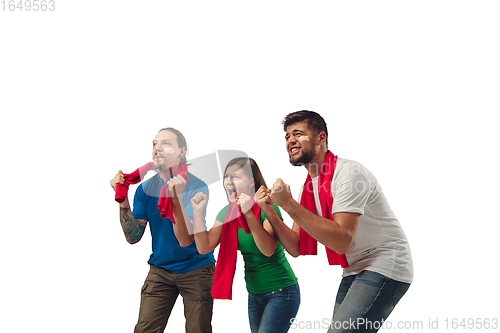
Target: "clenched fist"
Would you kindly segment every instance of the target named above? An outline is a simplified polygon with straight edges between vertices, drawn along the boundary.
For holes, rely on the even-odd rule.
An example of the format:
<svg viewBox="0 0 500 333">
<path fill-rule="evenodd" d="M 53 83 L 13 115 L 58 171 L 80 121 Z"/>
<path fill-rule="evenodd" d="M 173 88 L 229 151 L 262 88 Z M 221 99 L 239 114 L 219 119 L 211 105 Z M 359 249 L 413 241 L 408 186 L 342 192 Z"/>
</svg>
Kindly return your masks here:
<svg viewBox="0 0 500 333">
<path fill-rule="evenodd" d="M 285 183 L 284 183 L 282 179 L 278 178 L 274 184 L 271 190 L 270 197 L 277 205 L 285 209 L 285 205 L 286 206 L 293 201 L 293 199 L 290 192 L 290 186 Z"/>
<path fill-rule="evenodd" d="M 262 209 L 267 205 L 275 206 L 271 199 L 269 195 L 270 195 L 271 191 L 262 185 L 255 194 L 255 201 L 259 206 Z"/>
<path fill-rule="evenodd" d="M 180 196 L 186 186 L 187 182 L 181 175 L 173 176 L 172 170 L 170 167 L 170 172 L 173 177 L 168 181 L 167 182 L 169 193 L 169 197 Z"/>
<path fill-rule="evenodd" d="M 244 193 L 243 193 L 238 196 L 236 201 L 238 205 L 239 205 L 243 214 L 244 214 L 249 211 L 252 207 L 252 201 L 250 196 Z"/>
<path fill-rule="evenodd" d="M 115 177 L 110 181 L 110 184 L 111 186 L 114 190 L 116 193 L 116 185 L 119 183 L 123 185 L 124 183 L 124 175 L 122 171 L 120 170 L 119 170 Z"/>
<path fill-rule="evenodd" d="M 198 192 L 191 200 L 191 204 L 193 208 L 194 211 L 202 211 L 206 205 L 207 203 L 207 195 L 206 195 L 202 192 Z"/>
</svg>

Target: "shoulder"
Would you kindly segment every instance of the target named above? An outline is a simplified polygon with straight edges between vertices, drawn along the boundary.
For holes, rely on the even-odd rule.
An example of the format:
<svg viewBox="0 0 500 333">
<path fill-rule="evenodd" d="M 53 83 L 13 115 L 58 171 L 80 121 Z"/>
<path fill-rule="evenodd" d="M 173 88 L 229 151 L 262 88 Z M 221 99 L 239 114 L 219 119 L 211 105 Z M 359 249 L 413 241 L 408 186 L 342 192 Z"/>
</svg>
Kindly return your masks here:
<svg viewBox="0 0 500 333">
<path fill-rule="evenodd" d="M 334 173 L 334 179 L 332 180 L 331 187 L 332 193 L 338 194 L 341 193 L 351 193 L 355 192 L 364 193 L 370 193 L 379 188 L 377 179 L 373 175 L 364 165 L 356 161 L 344 159 L 338 159 L 336 169 Z"/>
<path fill-rule="evenodd" d="M 141 182 L 138 187 L 137 186 L 136 192 L 147 192 L 147 188 L 148 189 L 153 185 L 156 180 L 157 174 L 154 175 L 146 180 Z"/>
<path fill-rule="evenodd" d="M 363 178 L 368 180 L 373 177 L 370 172 L 365 166 L 360 163 L 356 161 L 340 158 L 338 158 L 334 173 L 334 179 L 357 178 Z"/>
<path fill-rule="evenodd" d="M 146 180 L 143 181 L 139 184 L 138 189 L 142 190 L 147 193 L 151 193 L 150 190 L 151 189 L 157 185 L 159 181 L 159 177 L 158 173 L 155 173 L 154 175 Z"/>
<path fill-rule="evenodd" d="M 206 186 L 207 186 L 206 183 L 199 178 L 192 174 L 193 173 L 188 172 L 189 178 L 187 182 L 187 184 L 191 185 Z"/>
<path fill-rule="evenodd" d="M 220 222 L 224 222 L 225 217 L 227 214 L 229 210 L 229 204 L 227 205 L 221 209 L 217 215 L 216 220 Z"/>
<path fill-rule="evenodd" d="M 208 187 L 204 181 L 192 174 L 188 172 L 189 178 L 187 182 L 186 183 L 186 188 L 191 191 L 201 191 L 207 193 L 208 193 Z"/>
</svg>

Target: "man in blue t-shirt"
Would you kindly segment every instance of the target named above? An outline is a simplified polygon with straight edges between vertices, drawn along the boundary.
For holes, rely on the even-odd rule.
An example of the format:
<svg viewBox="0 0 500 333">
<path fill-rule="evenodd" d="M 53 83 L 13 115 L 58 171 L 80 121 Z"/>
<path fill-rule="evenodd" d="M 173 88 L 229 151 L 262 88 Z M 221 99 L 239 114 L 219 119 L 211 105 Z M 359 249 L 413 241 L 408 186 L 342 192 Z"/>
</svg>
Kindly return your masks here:
<svg viewBox="0 0 500 333">
<path fill-rule="evenodd" d="M 134 198 L 133 213 L 130 208 L 128 197 L 120 205 L 120 221 L 127 241 L 132 245 L 142 238 L 146 226 L 149 221 L 152 238 L 152 253 L 149 259 L 150 271 L 141 290 L 141 303 L 138 322 L 133 333 L 163 332 L 175 302 L 179 294 L 183 297 L 186 322 L 186 332 L 212 332 L 211 324 L 213 301 L 211 292 L 215 263 L 213 252 L 203 255 L 198 253 L 192 232 L 188 234 L 186 228 L 180 228 L 181 223 L 187 223 L 188 229 L 192 229 L 193 212 L 190 201 L 196 193 L 202 192 L 208 196 L 208 187 L 204 182 L 190 173 L 187 181 L 180 175 L 176 175 L 177 170 L 186 160 L 187 145 L 183 135 L 177 129 L 165 128 L 158 133 L 153 141 L 153 167 L 158 173 L 138 186 Z M 168 184 L 175 224 L 168 218 L 161 218 L 158 204 L 161 188 Z M 116 183 L 123 184 L 125 178 L 121 170 L 110 182 L 116 192 Z M 182 245 L 177 239 L 182 239 Z"/>
</svg>

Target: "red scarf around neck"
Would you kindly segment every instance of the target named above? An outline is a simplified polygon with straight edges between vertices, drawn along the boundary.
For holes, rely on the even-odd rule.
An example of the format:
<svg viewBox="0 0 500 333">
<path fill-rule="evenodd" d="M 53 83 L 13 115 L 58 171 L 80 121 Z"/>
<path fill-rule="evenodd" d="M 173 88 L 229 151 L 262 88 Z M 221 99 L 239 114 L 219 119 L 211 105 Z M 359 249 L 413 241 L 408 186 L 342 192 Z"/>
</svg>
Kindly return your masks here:
<svg viewBox="0 0 500 333">
<path fill-rule="evenodd" d="M 320 169 L 318 183 L 319 200 L 322 208 L 322 216 L 330 220 L 333 220 L 332 210 L 333 204 L 333 198 L 331 192 L 331 184 L 335 169 L 336 166 L 337 156 L 328 151 L 324 162 Z M 302 192 L 301 200 L 300 204 L 316 215 L 316 207 L 315 203 L 311 177 L 308 173 Z M 301 228 L 300 229 L 300 255 L 317 255 L 317 241 Z M 347 260 L 345 255 L 341 255 L 325 246 L 328 259 L 330 265 L 340 265 L 344 268 L 349 267 Z"/>
<path fill-rule="evenodd" d="M 250 234 L 250 230 L 239 206 L 235 203 L 231 203 L 222 226 L 222 230 L 221 239 L 216 267 L 213 280 L 213 284 L 211 294 L 214 299 L 232 299 L 232 286 L 236 268 L 237 256 L 238 232 L 238 228 L 243 228 L 246 234 Z M 254 198 L 252 195 L 252 211 L 256 218 L 260 221 L 261 208 L 254 202 Z"/>
<path fill-rule="evenodd" d="M 115 200 L 120 203 L 124 202 L 124 201 L 127 196 L 128 190 L 130 184 L 137 184 L 143 179 L 147 172 L 151 170 L 154 162 L 148 162 L 148 163 L 129 174 L 124 174 L 124 184 L 117 183 L 116 187 Z"/>
<path fill-rule="evenodd" d="M 170 218 L 175 225 L 175 219 L 174 221 L 171 202 L 171 198 L 169 197 L 168 188 L 167 184 L 163 186 L 160 192 L 160 197 L 158 203 L 158 208 L 160 212 L 160 216 L 163 218 Z M 190 178 L 189 177 L 186 164 L 182 162 L 179 166 L 175 174 L 175 176 L 181 175 L 186 181 Z"/>
</svg>

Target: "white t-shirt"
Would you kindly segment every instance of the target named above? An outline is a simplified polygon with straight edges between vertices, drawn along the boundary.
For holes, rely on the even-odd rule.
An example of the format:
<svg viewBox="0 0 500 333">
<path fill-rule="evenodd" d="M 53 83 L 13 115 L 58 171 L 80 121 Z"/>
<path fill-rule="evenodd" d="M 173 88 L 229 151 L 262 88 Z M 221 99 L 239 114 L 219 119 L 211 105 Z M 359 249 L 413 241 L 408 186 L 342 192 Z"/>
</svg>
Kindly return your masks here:
<svg viewBox="0 0 500 333">
<path fill-rule="evenodd" d="M 362 214 L 354 237 L 353 242 L 345 254 L 349 265 L 344 271 L 343 276 L 347 276 L 357 274 L 364 270 L 374 271 L 397 281 L 411 283 L 413 278 L 413 265 L 410 248 L 404 232 L 399 222 L 392 211 L 382 190 L 376 179 L 371 172 L 358 162 L 338 158 L 331 185 L 331 191 L 333 198 L 332 214 L 339 212 L 350 212 Z M 318 177 L 312 179 L 312 182 L 317 214 L 322 216 L 322 209 L 319 201 L 318 186 Z M 302 188 L 299 197 L 299 203 L 302 193 Z"/>
</svg>

